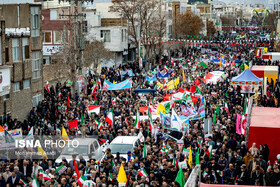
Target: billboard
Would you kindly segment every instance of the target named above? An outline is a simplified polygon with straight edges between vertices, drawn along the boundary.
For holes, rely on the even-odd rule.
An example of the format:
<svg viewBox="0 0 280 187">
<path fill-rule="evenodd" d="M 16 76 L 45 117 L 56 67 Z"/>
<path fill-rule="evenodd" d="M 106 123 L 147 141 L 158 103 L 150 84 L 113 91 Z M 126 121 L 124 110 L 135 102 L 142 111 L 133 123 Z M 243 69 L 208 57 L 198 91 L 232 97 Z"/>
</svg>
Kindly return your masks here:
<svg viewBox="0 0 280 187">
<path fill-rule="evenodd" d="M 10 88 L 10 69 L 8 68 L 3 68 L 5 69 L 0 69 L 0 96 L 4 96 L 3 95 L 9 94 Z"/>
</svg>

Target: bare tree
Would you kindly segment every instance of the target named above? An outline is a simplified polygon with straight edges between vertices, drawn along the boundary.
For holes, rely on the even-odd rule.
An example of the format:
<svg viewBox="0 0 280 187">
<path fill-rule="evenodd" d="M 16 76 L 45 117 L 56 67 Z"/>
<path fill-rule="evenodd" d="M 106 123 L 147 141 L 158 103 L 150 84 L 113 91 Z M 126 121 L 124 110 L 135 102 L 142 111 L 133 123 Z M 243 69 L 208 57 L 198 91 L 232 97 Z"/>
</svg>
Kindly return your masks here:
<svg viewBox="0 0 280 187">
<path fill-rule="evenodd" d="M 216 33 L 216 29 L 213 21 L 208 19 L 206 20 L 207 28 L 207 36 L 212 36 Z"/>
<path fill-rule="evenodd" d="M 176 34 L 185 35 L 189 35 L 194 36 L 200 35 L 200 33 L 204 25 L 202 19 L 198 16 L 192 13 L 192 12 L 188 12 L 185 14 L 178 15 L 178 16 L 175 27 L 176 27 Z"/>
<path fill-rule="evenodd" d="M 107 60 L 109 60 L 113 58 L 114 56 L 112 52 L 104 47 L 104 42 L 103 42 L 95 40 L 94 41 L 90 41 L 86 42 L 85 46 L 84 55 L 83 54 L 84 60 L 84 67 L 88 68 L 90 67 L 97 68 L 97 67 L 102 59 Z"/>
<path fill-rule="evenodd" d="M 119 13 L 119 15 L 126 18 L 129 24 L 128 33 L 130 42 L 134 44 L 138 49 L 139 45 L 139 40 L 138 36 L 139 32 L 139 25 L 140 27 L 142 44 L 145 49 L 147 58 L 152 57 L 152 51 L 158 54 L 162 54 L 162 46 L 160 43 L 162 37 L 166 30 L 166 16 L 167 16 L 166 12 L 162 11 L 161 2 L 160 0 L 133 0 L 129 1 L 125 0 L 113 0 L 113 5 L 111 8 L 112 11 Z M 158 43 L 159 47 L 156 51 L 155 43 Z M 153 33 L 147 32 L 148 31 L 153 31 Z"/>
</svg>

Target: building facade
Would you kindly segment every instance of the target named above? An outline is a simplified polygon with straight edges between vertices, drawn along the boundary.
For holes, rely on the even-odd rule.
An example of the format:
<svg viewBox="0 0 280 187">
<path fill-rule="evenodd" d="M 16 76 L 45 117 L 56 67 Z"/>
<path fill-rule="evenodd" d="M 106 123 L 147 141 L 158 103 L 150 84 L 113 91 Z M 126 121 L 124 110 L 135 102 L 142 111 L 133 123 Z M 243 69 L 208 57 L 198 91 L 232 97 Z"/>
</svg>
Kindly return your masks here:
<svg viewBox="0 0 280 187">
<path fill-rule="evenodd" d="M 0 17 L 2 29 L 1 45 L 2 51 L 1 57 L 0 69 L 5 69 L 9 68 L 10 72 L 9 75 L 7 73 L 2 78 L 7 80 L 7 76 L 11 76 L 10 77 L 10 90 L 0 93 L 0 121 L 9 117 L 18 119 L 19 120 L 24 120 L 33 106 L 36 107 L 43 97 L 42 59 L 42 46 L 41 23 L 41 4 L 31 3 L 33 4 L 6 4 L 0 5 Z"/>
</svg>

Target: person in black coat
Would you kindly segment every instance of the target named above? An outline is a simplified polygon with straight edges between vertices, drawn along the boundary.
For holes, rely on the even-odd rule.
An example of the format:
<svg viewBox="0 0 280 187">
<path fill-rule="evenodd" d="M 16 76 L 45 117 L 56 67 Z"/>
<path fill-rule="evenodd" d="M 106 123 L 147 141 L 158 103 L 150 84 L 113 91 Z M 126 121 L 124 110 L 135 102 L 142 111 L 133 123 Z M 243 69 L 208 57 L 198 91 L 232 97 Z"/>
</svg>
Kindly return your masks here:
<svg viewBox="0 0 280 187">
<path fill-rule="evenodd" d="M 244 163 L 241 167 L 241 172 L 239 176 L 238 174 L 238 184 L 241 185 L 249 185 L 250 183 L 250 172 L 246 169 L 246 165 Z"/>
<path fill-rule="evenodd" d="M 12 176 L 9 177 L 7 181 L 8 185 L 9 183 L 11 187 L 15 187 L 20 184 L 19 183 L 20 179 L 17 177 L 15 172 L 12 172 Z"/>
</svg>

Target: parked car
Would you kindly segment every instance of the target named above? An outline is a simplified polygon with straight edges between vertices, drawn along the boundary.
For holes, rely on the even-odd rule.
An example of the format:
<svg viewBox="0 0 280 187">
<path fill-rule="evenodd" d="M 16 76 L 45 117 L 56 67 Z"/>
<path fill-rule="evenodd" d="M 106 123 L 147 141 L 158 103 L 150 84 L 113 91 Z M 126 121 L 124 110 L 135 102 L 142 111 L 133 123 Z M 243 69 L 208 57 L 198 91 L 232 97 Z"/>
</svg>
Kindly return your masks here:
<svg viewBox="0 0 280 187">
<path fill-rule="evenodd" d="M 117 153 L 120 153 L 120 157 L 127 158 L 127 152 L 130 151 L 133 153 L 135 147 L 138 147 L 140 145 L 140 141 L 138 136 L 117 136 L 110 144 L 108 148 L 110 148 L 112 154 L 115 158 Z M 103 158 L 104 160 L 104 157 Z"/>
<path fill-rule="evenodd" d="M 99 144 L 98 139 L 88 138 L 75 138 L 74 140 L 79 142 L 79 146 L 77 147 L 69 146 L 65 146 L 59 157 L 57 158 L 55 162 L 56 166 L 60 166 L 58 165 L 62 162 L 62 158 L 67 158 L 65 159 L 69 162 L 71 159 L 72 161 L 72 155 L 76 155 L 80 156 L 81 154 L 86 161 L 89 160 L 89 155 L 91 155 L 91 158 L 98 160 L 100 160 L 104 155 L 105 151 L 109 145 L 107 142 L 101 145 Z"/>
</svg>

